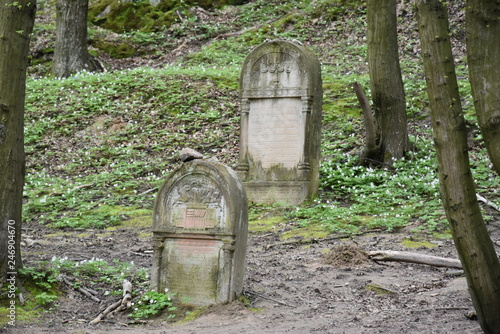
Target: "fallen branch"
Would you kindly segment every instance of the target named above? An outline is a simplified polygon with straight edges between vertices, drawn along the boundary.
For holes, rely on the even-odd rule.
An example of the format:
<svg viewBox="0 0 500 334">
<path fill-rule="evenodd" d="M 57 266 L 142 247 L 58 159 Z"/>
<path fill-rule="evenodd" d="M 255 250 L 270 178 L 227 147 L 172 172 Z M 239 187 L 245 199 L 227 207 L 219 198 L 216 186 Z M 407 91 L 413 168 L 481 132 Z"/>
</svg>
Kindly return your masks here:
<svg viewBox="0 0 500 334">
<path fill-rule="evenodd" d="M 149 253 L 145 253 L 148 251 L 146 251 L 143 253 L 136 252 L 132 251 L 128 252 L 131 254 L 132 254 L 145 257 L 150 257 L 153 255 Z"/>
<path fill-rule="evenodd" d="M 122 301 L 120 300 L 118 300 L 118 301 L 111 305 L 98 315 L 95 319 L 90 322 L 90 326 L 99 322 L 108 314 L 120 306 Z"/>
<path fill-rule="evenodd" d="M 187 44 L 187 40 L 184 41 L 184 42 L 175 49 L 171 52 L 173 53 L 176 53 L 182 50 Z"/>
<path fill-rule="evenodd" d="M 410 252 L 396 251 L 371 251 L 367 254 L 372 260 L 377 261 L 390 261 L 403 262 L 423 264 L 440 267 L 444 267 L 462 269 L 461 261 L 457 259 L 452 259 L 428 255 L 414 253 Z"/>
<path fill-rule="evenodd" d="M 478 194 L 476 194 L 477 200 L 482 202 L 498 211 L 500 211 L 500 207 L 496 205 L 492 202 L 488 200 L 482 196 Z"/>
<path fill-rule="evenodd" d="M 69 278 L 64 275 L 61 275 L 60 277 L 63 282 L 69 286 L 73 287 L 76 290 L 80 292 L 89 298 L 98 303 L 101 301 L 100 299 L 91 293 L 88 289 L 81 287 L 74 287 L 73 283 L 69 280 Z"/>
<path fill-rule="evenodd" d="M 94 183 L 90 183 L 88 184 L 84 184 L 76 186 L 70 190 L 72 191 L 85 188 L 90 187 L 94 185 Z"/>
<path fill-rule="evenodd" d="M 158 189 L 156 188 L 152 188 L 150 189 L 145 191 L 139 194 L 139 196 L 141 196 L 147 194 L 156 190 Z"/>
<path fill-rule="evenodd" d="M 123 280 L 123 298 L 109 306 L 94 319 L 90 322 L 90 326 L 91 325 L 95 324 L 103 320 L 108 314 L 117 312 L 131 307 L 131 303 L 132 295 L 131 296 L 132 288 L 132 284 L 127 280 Z"/>
</svg>

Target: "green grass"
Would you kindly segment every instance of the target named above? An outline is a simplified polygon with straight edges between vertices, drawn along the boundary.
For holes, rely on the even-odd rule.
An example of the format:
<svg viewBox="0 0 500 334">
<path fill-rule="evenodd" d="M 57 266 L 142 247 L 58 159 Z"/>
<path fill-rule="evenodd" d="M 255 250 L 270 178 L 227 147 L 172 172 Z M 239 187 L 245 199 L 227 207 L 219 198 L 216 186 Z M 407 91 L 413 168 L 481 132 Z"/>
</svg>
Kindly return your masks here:
<svg viewBox="0 0 500 334">
<path fill-rule="evenodd" d="M 25 221 L 35 221 L 60 227 L 104 227 L 121 223 L 121 216 L 106 209 L 111 206 L 125 206 L 138 209 L 151 207 L 156 192 L 148 190 L 158 188 L 164 178 L 177 164 L 176 153 L 185 146 L 194 148 L 209 156 L 217 154 L 219 158 L 228 161 L 235 153 L 227 149 L 236 145 L 238 134 L 234 131 L 239 121 L 237 116 L 236 99 L 237 76 L 236 71 L 199 67 L 188 68 L 173 66 L 158 70 L 145 68 L 105 74 L 82 73 L 69 79 L 38 79 L 28 81 L 25 135 L 28 166 L 26 178 L 25 195 L 28 200 L 24 207 Z"/>
</svg>

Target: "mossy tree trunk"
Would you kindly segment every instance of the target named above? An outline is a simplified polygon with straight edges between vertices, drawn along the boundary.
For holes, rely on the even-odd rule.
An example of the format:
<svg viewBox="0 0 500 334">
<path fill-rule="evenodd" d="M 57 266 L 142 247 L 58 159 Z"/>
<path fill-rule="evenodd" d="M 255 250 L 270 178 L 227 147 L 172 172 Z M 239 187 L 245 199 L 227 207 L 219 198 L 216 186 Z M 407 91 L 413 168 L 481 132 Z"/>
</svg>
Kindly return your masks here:
<svg viewBox="0 0 500 334">
<path fill-rule="evenodd" d="M 87 38 L 88 0 L 57 0 L 56 7 L 56 37 L 54 55 L 53 72 L 58 77 L 66 77 L 83 70 L 91 71 L 92 72 L 98 70 L 98 66 L 92 59 L 88 51 Z"/>
<path fill-rule="evenodd" d="M 397 25 L 396 0 L 368 0 L 368 57 L 373 107 L 378 131 L 376 143 L 372 143 L 366 146 L 377 148 L 369 150 L 365 153 L 367 160 L 377 160 L 386 164 L 391 164 L 393 160 L 403 157 L 409 148 L 405 96 L 401 74 L 399 59 L 397 36 Z"/>
<path fill-rule="evenodd" d="M 466 24 L 467 54 L 471 85 L 475 108 L 481 132 L 491 160 L 497 173 L 500 175 L 500 60 L 500 0 L 468 0 L 466 10 Z"/>
<path fill-rule="evenodd" d="M 431 119 L 438 160 L 441 193 L 443 204 L 457 250 L 465 272 L 470 293 L 482 328 L 485 333 L 500 333 L 500 264 L 482 217 L 476 197 L 474 182 L 470 170 L 465 122 L 461 105 L 449 35 L 447 9 L 440 0 L 417 0 L 417 5 L 419 30 L 431 113 Z"/>
<path fill-rule="evenodd" d="M 36 0 L 0 0 L 0 230 L 0 286 L 15 273 L 21 265 L 21 255 L 20 248 L 22 213 L 22 200 L 24 181 L 24 167 L 25 163 L 24 152 L 24 111 L 26 72 L 28 61 L 29 37 L 33 28 L 36 6 Z"/>
</svg>

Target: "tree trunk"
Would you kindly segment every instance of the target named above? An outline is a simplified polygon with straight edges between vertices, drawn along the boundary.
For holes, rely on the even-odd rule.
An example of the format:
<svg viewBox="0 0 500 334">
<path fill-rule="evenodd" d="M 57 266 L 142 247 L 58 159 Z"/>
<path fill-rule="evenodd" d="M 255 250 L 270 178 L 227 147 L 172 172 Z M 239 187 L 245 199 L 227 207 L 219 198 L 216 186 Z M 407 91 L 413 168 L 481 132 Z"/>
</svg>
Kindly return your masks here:
<svg viewBox="0 0 500 334">
<path fill-rule="evenodd" d="M 500 2 L 493 0 L 467 0 L 466 18 L 467 54 L 471 86 L 474 99 L 474 103 L 480 129 L 491 160 L 497 173 L 500 175 L 500 54 L 500 44 L 499 40 L 500 32 Z"/>
<path fill-rule="evenodd" d="M 22 213 L 22 200 L 24 181 L 24 134 L 23 130 L 26 74 L 29 39 L 34 23 L 36 0 L 0 0 L 0 157 L 0 287 L 9 278 L 13 277 L 21 265 L 21 257 L 20 248 Z"/>
<path fill-rule="evenodd" d="M 447 9 L 440 0 L 417 0 L 419 30 L 431 113 L 431 119 L 438 160 L 441 193 L 443 204 L 457 250 L 466 275 L 469 289 L 480 324 L 485 333 L 500 333 L 500 264 L 484 223 L 476 197 L 474 184 L 469 165 L 466 129 L 459 94 L 449 36 Z"/>
<path fill-rule="evenodd" d="M 371 85 L 371 91 L 374 110 L 379 132 L 379 152 L 378 156 L 366 158 L 378 160 L 387 164 L 391 164 L 393 160 L 403 157 L 409 146 L 407 127 L 406 104 L 399 60 L 397 37 L 397 25 L 396 0 L 368 0 L 368 57 Z"/>
<path fill-rule="evenodd" d="M 99 68 L 93 61 L 88 51 L 87 42 L 87 28 L 88 6 L 88 0 L 57 0 L 56 7 L 56 40 L 55 44 L 53 69 L 54 73 L 57 77 L 67 77 L 82 70 L 95 71 Z"/>
</svg>

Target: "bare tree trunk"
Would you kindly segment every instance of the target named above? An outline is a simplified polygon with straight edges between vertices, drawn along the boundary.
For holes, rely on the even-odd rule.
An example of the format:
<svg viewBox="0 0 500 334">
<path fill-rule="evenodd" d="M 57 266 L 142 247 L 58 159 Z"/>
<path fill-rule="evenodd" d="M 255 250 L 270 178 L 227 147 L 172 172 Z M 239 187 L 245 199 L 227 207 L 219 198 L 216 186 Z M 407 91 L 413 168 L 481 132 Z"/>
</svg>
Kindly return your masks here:
<svg viewBox="0 0 500 334">
<path fill-rule="evenodd" d="M 491 160 L 497 173 L 500 175 L 500 99 L 499 95 L 500 89 L 500 2 L 493 0 L 467 0 L 466 18 L 467 52 L 471 86 L 474 99 L 474 103 L 482 135 Z"/>
<path fill-rule="evenodd" d="M 500 333 L 500 264 L 484 223 L 476 197 L 474 184 L 469 165 L 466 129 L 459 94 L 449 36 L 447 9 L 440 0 L 417 0 L 419 29 L 431 114 L 431 118 L 438 160 L 441 193 L 443 204 L 457 250 L 466 275 L 469 289 L 480 324 L 485 333 Z"/>
<path fill-rule="evenodd" d="M 36 6 L 36 0 L 0 0 L 0 287 L 9 278 L 13 276 L 21 266 L 21 255 L 20 248 L 22 213 L 22 198 L 24 182 L 24 130 L 23 132 L 26 72 L 28 61 L 29 37 L 33 28 Z"/>
<path fill-rule="evenodd" d="M 401 74 L 399 59 L 397 36 L 397 25 L 396 0 L 368 0 L 368 58 L 370 74 L 372 99 L 379 132 L 379 153 L 377 157 L 366 157 L 368 158 L 378 160 L 387 164 L 391 164 L 393 160 L 403 157 L 409 148 L 405 96 Z"/>
<path fill-rule="evenodd" d="M 56 40 L 55 44 L 53 69 L 54 73 L 57 77 L 67 77 L 75 73 L 84 70 L 91 71 L 95 71 L 99 68 L 93 61 L 88 51 L 87 42 L 87 28 L 88 6 L 88 0 L 57 0 L 56 7 L 57 11 L 56 16 Z"/>
</svg>

